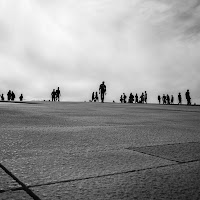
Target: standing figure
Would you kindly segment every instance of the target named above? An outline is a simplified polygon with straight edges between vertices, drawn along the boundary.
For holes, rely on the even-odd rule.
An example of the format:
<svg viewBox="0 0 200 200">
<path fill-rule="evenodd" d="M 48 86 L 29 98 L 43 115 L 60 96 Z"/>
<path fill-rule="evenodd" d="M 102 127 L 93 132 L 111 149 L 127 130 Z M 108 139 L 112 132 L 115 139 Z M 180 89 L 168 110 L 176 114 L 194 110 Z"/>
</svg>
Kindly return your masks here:
<svg viewBox="0 0 200 200">
<path fill-rule="evenodd" d="M 160 105 L 161 99 L 160 95 L 159 94 L 158 97 L 158 101 Z"/>
<path fill-rule="evenodd" d="M 52 101 L 56 101 L 56 99 L 57 95 L 56 97 L 57 94 L 54 88 L 51 94 L 52 98 Z"/>
<path fill-rule="evenodd" d="M 140 97 L 140 103 L 144 103 L 144 93 L 142 93 Z"/>
<path fill-rule="evenodd" d="M 167 104 L 170 104 L 170 98 L 168 94 L 167 93 L 166 98 Z"/>
<path fill-rule="evenodd" d="M 7 94 L 7 100 L 10 101 L 11 99 L 11 90 L 9 90 Z"/>
<path fill-rule="evenodd" d="M 178 96 L 178 103 L 179 105 L 182 104 L 182 100 L 181 93 L 179 93 Z"/>
<path fill-rule="evenodd" d="M 101 97 L 101 102 L 104 103 L 104 97 L 106 94 L 106 85 L 104 84 L 104 80 L 101 85 L 100 83 L 99 89 L 99 93 Z"/>
<path fill-rule="evenodd" d="M 189 90 L 187 90 L 187 92 L 185 94 L 187 102 L 187 105 L 191 105 L 191 99 Z"/>
<path fill-rule="evenodd" d="M 99 101 L 98 96 L 98 92 L 96 92 L 95 96 L 95 100 L 98 101 Z"/>
<path fill-rule="evenodd" d="M 60 91 L 59 86 L 58 89 L 56 91 L 56 100 L 59 101 L 60 101 L 61 92 Z"/>
<path fill-rule="evenodd" d="M 144 101 L 147 105 L 147 92 L 145 91 L 144 97 Z"/>
<path fill-rule="evenodd" d="M 129 98 L 129 103 L 133 103 L 134 99 L 134 96 L 131 92 Z"/>
<path fill-rule="evenodd" d="M 21 94 L 19 98 L 21 102 L 22 100 L 23 102 L 23 95 Z"/>
<path fill-rule="evenodd" d="M 162 99 L 163 100 L 163 104 L 166 104 L 166 97 L 164 93 Z"/>
<path fill-rule="evenodd" d="M 13 91 L 12 90 L 11 96 L 11 100 L 14 101 L 15 99 L 15 95 Z"/>
<path fill-rule="evenodd" d="M 123 103 L 123 96 L 121 94 L 120 98 L 120 102 Z"/>
<path fill-rule="evenodd" d="M 123 102 L 126 103 L 126 101 L 127 95 L 126 97 L 125 93 L 123 93 Z"/>
<path fill-rule="evenodd" d="M 135 99 L 135 103 L 138 103 L 138 96 L 136 92 Z"/>
<path fill-rule="evenodd" d="M 92 96 L 92 102 L 95 101 L 95 96 L 93 91 Z"/>
<path fill-rule="evenodd" d="M 1 101 L 4 101 L 4 95 L 2 93 L 1 97 Z"/>
<path fill-rule="evenodd" d="M 171 96 L 171 104 L 175 103 L 174 102 L 174 98 L 172 94 Z"/>
</svg>

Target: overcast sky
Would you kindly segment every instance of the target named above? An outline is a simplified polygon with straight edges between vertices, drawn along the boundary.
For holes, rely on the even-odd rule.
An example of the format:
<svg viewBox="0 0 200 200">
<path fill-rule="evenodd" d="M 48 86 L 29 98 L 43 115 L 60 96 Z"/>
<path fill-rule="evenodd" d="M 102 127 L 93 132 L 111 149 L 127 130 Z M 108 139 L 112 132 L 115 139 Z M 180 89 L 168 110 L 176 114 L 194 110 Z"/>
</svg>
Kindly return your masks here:
<svg viewBox="0 0 200 200">
<path fill-rule="evenodd" d="M 60 87 L 62 95 L 62 100 L 73 101 L 89 101 L 92 91 L 97 91 L 101 82 L 105 81 L 107 88 L 106 101 L 118 100 L 123 91 L 127 94 L 147 91 L 149 102 L 157 102 L 157 95 L 167 94 L 175 96 L 175 102 L 177 102 L 177 95 L 180 91 L 184 98 L 186 90 L 190 89 L 192 101 L 200 104 L 200 0 L 18 0 L 0 0 L 0 93 L 6 94 L 9 89 L 15 91 L 17 99 L 22 92 L 26 100 L 39 99 L 49 99 L 52 89 Z"/>
</svg>

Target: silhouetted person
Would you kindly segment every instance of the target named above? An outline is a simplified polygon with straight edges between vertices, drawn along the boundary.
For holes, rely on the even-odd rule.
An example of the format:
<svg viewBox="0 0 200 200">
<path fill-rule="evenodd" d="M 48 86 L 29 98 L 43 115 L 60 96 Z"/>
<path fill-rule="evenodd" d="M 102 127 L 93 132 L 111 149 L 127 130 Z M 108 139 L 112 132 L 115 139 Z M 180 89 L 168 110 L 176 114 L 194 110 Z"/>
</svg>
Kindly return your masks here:
<svg viewBox="0 0 200 200">
<path fill-rule="evenodd" d="M 161 99 L 160 95 L 159 94 L 158 97 L 158 101 L 160 105 Z"/>
<path fill-rule="evenodd" d="M 4 95 L 2 93 L 1 97 L 1 101 L 4 101 Z"/>
<path fill-rule="evenodd" d="M 147 105 L 147 92 L 145 91 L 144 97 L 144 101 Z"/>
<path fill-rule="evenodd" d="M 95 99 L 95 95 L 93 91 L 92 96 L 92 103 Z"/>
<path fill-rule="evenodd" d="M 167 104 L 170 104 L 170 98 L 168 94 L 167 93 L 166 98 Z"/>
<path fill-rule="evenodd" d="M 138 103 L 138 96 L 136 92 L 135 99 L 135 103 Z"/>
<path fill-rule="evenodd" d="M 130 92 L 129 99 L 129 103 L 133 103 L 134 99 L 134 95 L 131 93 Z"/>
<path fill-rule="evenodd" d="M 174 98 L 172 94 L 171 96 L 171 104 L 175 103 L 174 102 Z"/>
<path fill-rule="evenodd" d="M 96 92 L 95 96 L 95 100 L 98 101 L 99 101 L 98 94 L 98 92 Z"/>
<path fill-rule="evenodd" d="M 59 101 L 60 101 L 61 92 L 60 91 L 59 86 L 56 91 L 56 100 Z"/>
<path fill-rule="evenodd" d="M 142 93 L 140 97 L 140 103 L 144 103 L 144 93 Z"/>
<path fill-rule="evenodd" d="M 120 102 L 123 103 L 123 96 L 121 94 L 120 98 Z"/>
<path fill-rule="evenodd" d="M 182 104 L 182 97 L 180 92 L 178 95 L 178 103 L 179 105 Z"/>
<path fill-rule="evenodd" d="M 126 103 L 126 101 L 127 95 L 126 97 L 125 93 L 123 93 L 123 102 Z"/>
<path fill-rule="evenodd" d="M 19 98 L 21 102 L 22 100 L 23 102 L 23 95 L 21 94 Z"/>
<path fill-rule="evenodd" d="M 10 101 L 11 100 L 11 96 L 12 94 L 10 89 L 7 94 L 7 100 Z"/>
<path fill-rule="evenodd" d="M 185 94 L 187 102 L 187 105 L 191 105 L 191 99 L 189 90 L 187 90 L 187 92 Z"/>
<path fill-rule="evenodd" d="M 51 94 L 52 100 L 52 101 L 56 101 L 57 94 L 54 88 Z"/>
<path fill-rule="evenodd" d="M 162 99 L 163 100 L 163 104 L 166 104 L 166 97 L 164 93 Z"/>
<path fill-rule="evenodd" d="M 104 84 L 104 80 L 101 85 L 100 83 L 99 89 L 99 93 L 101 97 L 101 102 L 104 103 L 104 98 L 106 94 L 106 85 Z"/>
<path fill-rule="evenodd" d="M 11 96 L 11 100 L 14 101 L 15 99 L 15 94 L 12 90 Z"/>
</svg>

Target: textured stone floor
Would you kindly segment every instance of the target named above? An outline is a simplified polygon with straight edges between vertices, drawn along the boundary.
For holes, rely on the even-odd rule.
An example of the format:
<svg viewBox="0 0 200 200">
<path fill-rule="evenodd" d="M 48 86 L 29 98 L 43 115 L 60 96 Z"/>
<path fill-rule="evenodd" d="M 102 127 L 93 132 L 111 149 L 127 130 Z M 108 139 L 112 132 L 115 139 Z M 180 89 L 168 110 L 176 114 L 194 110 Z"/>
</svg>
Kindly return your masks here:
<svg viewBox="0 0 200 200">
<path fill-rule="evenodd" d="M 200 199 L 200 106 L 157 105 L 151 104 L 143 105 L 139 104 L 91 103 L 49 102 L 38 102 L 16 103 L 0 102 L 0 199 L 43 199 L 47 200 L 68 199 Z"/>
</svg>

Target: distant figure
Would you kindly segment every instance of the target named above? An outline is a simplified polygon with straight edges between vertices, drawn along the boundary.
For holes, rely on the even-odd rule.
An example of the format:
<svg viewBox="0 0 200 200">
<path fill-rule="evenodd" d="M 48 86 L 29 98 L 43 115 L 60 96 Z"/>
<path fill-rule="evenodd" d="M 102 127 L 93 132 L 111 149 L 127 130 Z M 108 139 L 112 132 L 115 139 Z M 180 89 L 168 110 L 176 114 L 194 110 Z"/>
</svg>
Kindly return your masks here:
<svg viewBox="0 0 200 200">
<path fill-rule="evenodd" d="M 52 100 L 52 101 L 56 101 L 57 94 L 54 88 L 51 94 Z"/>
<path fill-rule="evenodd" d="M 138 103 L 138 96 L 136 92 L 135 99 L 135 103 Z"/>
<path fill-rule="evenodd" d="M 127 102 L 132 103 L 133 103 L 134 99 L 134 96 L 131 92 L 129 96 L 129 101 Z"/>
<path fill-rule="evenodd" d="M 191 99 L 189 90 L 187 90 L 187 92 L 185 94 L 187 102 L 187 105 L 191 105 Z"/>
<path fill-rule="evenodd" d="M 147 92 L 145 91 L 144 97 L 144 101 L 147 105 Z"/>
<path fill-rule="evenodd" d="M 104 84 L 104 80 L 101 85 L 100 83 L 99 89 L 99 93 L 101 97 L 101 102 L 104 103 L 104 98 L 106 94 L 106 85 Z"/>
<path fill-rule="evenodd" d="M 123 102 L 126 103 L 126 101 L 127 95 L 126 97 L 125 93 L 123 93 Z"/>
<path fill-rule="evenodd" d="M 170 104 L 170 98 L 168 94 L 167 93 L 166 98 L 167 104 Z"/>
<path fill-rule="evenodd" d="M 121 94 L 120 98 L 120 102 L 123 103 L 123 96 Z"/>
<path fill-rule="evenodd" d="M 95 95 L 93 91 L 92 96 L 92 103 L 95 99 Z"/>
<path fill-rule="evenodd" d="M 181 93 L 179 93 L 178 96 L 178 104 L 181 105 L 182 104 L 182 100 Z"/>
<path fill-rule="evenodd" d="M 59 86 L 56 91 L 56 100 L 59 101 L 60 101 L 61 92 L 60 91 Z"/>
<path fill-rule="evenodd" d="M 159 94 L 158 97 L 158 101 L 160 105 L 161 99 L 160 95 Z"/>
<path fill-rule="evenodd" d="M 22 100 L 23 102 L 23 95 L 21 94 L 19 98 L 21 102 Z"/>
<path fill-rule="evenodd" d="M 15 94 L 12 90 L 11 96 L 11 100 L 14 101 L 15 99 Z"/>
<path fill-rule="evenodd" d="M 7 94 L 7 100 L 10 101 L 11 99 L 11 93 L 12 95 L 11 90 L 9 90 Z"/>
<path fill-rule="evenodd" d="M 2 93 L 1 97 L 1 101 L 4 101 L 4 95 Z"/>
<path fill-rule="evenodd" d="M 162 99 L 163 100 L 163 104 L 166 104 L 166 97 L 164 93 Z"/>
<path fill-rule="evenodd" d="M 98 101 L 99 101 L 98 94 L 98 92 L 96 92 L 95 96 L 95 100 Z"/>
<path fill-rule="evenodd" d="M 172 94 L 171 97 L 171 104 L 174 104 L 174 98 Z"/>
<path fill-rule="evenodd" d="M 142 93 L 140 97 L 140 103 L 144 103 L 144 93 Z"/>
</svg>

